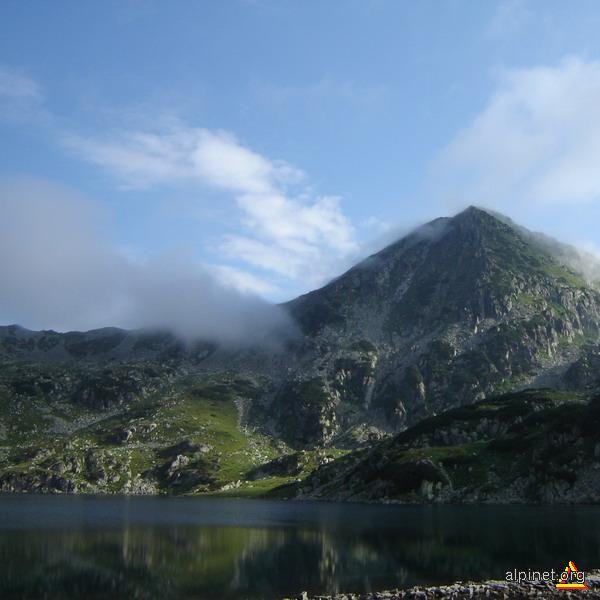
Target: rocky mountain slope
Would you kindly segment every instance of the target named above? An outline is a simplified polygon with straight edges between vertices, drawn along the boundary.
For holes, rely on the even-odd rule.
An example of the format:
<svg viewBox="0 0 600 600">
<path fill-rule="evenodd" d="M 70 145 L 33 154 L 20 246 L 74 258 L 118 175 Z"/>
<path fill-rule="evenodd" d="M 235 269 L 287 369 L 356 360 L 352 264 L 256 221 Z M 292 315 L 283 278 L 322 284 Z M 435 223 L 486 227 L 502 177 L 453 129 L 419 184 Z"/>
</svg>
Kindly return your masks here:
<svg viewBox="0 0 600 600">
<path fill-rule="evenodd" d="M 298 497 L 361 501 L 495 503 L 529 502 L 544 503 L 600 503 L 600 395 L 588 402 L 579 394 L 549 390 L 531 390 L 507 395 L 451 410 L 423 421 L 392 439 L 380 442 L 366 449 L 353 452 L 318 469 L 304 481 L 292 487 Z"/>
<path fill-rule="evenodd" d="M 171 492 L 232 491 L 256 494 L 309 475 L 311 470 L 359 446 L 371 445 L 443 412 L 511 391 L 540 386 L 589 395 L 600 386 L 600 292 L 581 273 L 581 256 L 573 249 L 523 229 L 500 216 L 472 207 L 454 217 L 434 220 L 359 264 L 324 287 L 283 305 L 297 328 L 276 339 L 250 340 L 243 348 L 221 347 L 207 341 L 185 343 L 166 332 L 127 331 L 111 328 L 82 333 L 32 332 L 17 326 L 0 327 L 0 488 L 78 491 Z M 587 257 L 584 271 L 594 273 L 594 266 Z"/>
<path fill-rule="evenodd" d="M 135 362 L 98 365 L 91 363 L 34 365 L 18 363 L 3 364 L 0 373 L 0 491 L 21 491 L 99 493 L 178 494 L 237 490 L 243 480 L 248 495 L 260 494 L 263 488 L 277 486 L 308 474 L 320 464 L 341 454 L 335 448 L 298 453 L 280 440 L 260 433 L 243 422 L 244 404 L 251 402 L 264 392 L 265 380 L 224 373 L 201 374 L 187 364 L 172 362 Z"/>
<path fill-rule="evenodd" d="M 292 442 L 341 442 L 345 438 L 396 432 L 428 416 L 505 391 L 536 385 L 559 386 L 568 367 L 600 340 L 600 293 L 568 265 L 576 251 L 536 236 L 498 216 L 471 207 L 452 219 L 437 219 L 364 261 L 325 287 L 294 300 L 286 306 L 307 336 L 300 367 L 284 382 L 268 411 L 279 416 L 279 432 Z"/>
</svg>

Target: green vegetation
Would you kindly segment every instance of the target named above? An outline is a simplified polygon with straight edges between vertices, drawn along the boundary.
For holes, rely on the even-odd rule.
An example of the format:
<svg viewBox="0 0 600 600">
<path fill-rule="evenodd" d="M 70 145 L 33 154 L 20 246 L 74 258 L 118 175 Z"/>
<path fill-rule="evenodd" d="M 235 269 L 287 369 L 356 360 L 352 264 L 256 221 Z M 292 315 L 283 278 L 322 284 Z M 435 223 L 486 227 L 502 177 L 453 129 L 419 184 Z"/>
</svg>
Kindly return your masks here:
<svg viewBox="0 0 600 600">
<path fill-rule="evenodd" d="M 88 365 L 73 379 L 71 388 L 65 388 L 64 395 L 44 396 L 33 382 L 39 379 L 59 380 L 63 373 L 51 366 L 46 368 L 34 367 L 4 370 L 4 386 L 15 384 L 19 393 L 12 395 L 2 390 L 0 402 L 3 450 L 0 454 L 0 484 L 18 489 L 28 489 L 115 493 L 130 492 L 172 493 L 206 493 L 252 497 L 265 495 L 275 489 L 307 476 L 324 461 L 339 457 L 344 451 L 335 449 L 295 452 L 284 443 L 241 423 L 241 406 L 260 395 L 265 380 L 244 378 L 228 373 L 170 378 L 151 393 L 144 394 L 145 379 L 131 395 L 128 387 L 118 388 L 121 370 L 115 372 L 104 369 L 90 373 Z M 298 468 L 290 474 L 250 476 L 275 459 L 291 456 Z M 89 381 L 105 390 L 100 403 L 79 403 L 69 389 L 78 390 Z M 143 372 L 152 379 L 154 374 L 142 365 L 134 365 L 129 373 Z M 120 405 L 112 389 L 124 390 L 126 402 Z M 31 382 L 29 386 L 21 386 L 21 379 Z"/>
<path fill-rule="evenodd" d="M 318 470 L 294 490 L 296 494 L 335 499 L 388 500 L 408 502 L 444 501 L 491 502 L 595 502 L 600 501 L 599 489 L 588 482 L 597 469 L 597 460 L 600 456 L 600 399 L 589 400 L 579 394 L 549 390 L 529 390 L 455 409 L 422 422 L 393 439 L 378 443 L 371 450 L 352 453 L 337 461 Z"/>
</svg>

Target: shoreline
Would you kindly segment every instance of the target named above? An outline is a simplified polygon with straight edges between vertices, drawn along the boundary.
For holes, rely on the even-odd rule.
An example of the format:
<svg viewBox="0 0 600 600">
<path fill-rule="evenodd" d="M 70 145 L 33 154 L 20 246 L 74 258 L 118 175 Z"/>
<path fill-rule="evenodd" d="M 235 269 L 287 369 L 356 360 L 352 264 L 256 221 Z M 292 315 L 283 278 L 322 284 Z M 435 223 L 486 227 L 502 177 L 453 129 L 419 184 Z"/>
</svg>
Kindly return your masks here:
<svg viewBox="0 0 600 600">
<path fill-rule="evenodd" d="M 330 504 L 337 504 L 388 507 L 467 507 L 492 508 L 496 507 L 569 508 L 595 508 L 600 506 L 600 502 L 581 502 L 569 501 L 557 502 L 509 501 L 505 502 L 471 501 L 425 501 L 421 502 L 401 500 L 388 500 L 335 499 L 306 496 L 292 497 L 269 495 L 234 493 L 216 491 L 193 493 L 171 493 L 107 491 L 79 491 L 12 489 L 0 489 L 0 496 L 18 496 L 22 495 L 43 496 L 87 497 L 126 498 L 176 498 L 199 499 L 207 498 L 218 499 L 252 500 Z"/>
<path fill-rule="evenodd" d="M 374 592 L 350 593 L 340 593 L 332 595 L 311 595 L 305 592 L 291 598 L 286 598 L 282 600 L 413 600 L 446 599 L 450 600 L 471 599 L 508 599 L 535 598 L 541 599 L 554 598 L 570 599 L 581 598 L 595 598 L 600 599 L 600 570 L 593 570 L 586 574 L 586 581 L 589 590 L 558 590 L 552 582 L 538 582 L 524 581 L 519 583 L 502 580 L 488 580 L 480 582 L 465 582 L 459 581 L 451 584 L 434 586 L 415 586 L 411 588 Z"/>
</svg>

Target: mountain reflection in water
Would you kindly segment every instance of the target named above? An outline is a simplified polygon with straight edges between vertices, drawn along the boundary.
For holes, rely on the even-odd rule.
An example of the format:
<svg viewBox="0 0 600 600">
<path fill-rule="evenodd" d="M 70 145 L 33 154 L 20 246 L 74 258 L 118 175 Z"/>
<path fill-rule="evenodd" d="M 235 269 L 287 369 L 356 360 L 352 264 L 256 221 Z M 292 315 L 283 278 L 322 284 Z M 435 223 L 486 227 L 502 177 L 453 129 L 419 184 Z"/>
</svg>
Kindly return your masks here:
<svg viewBox="0 0 600 600">
<path fill-rule="evenodd" d="M 592 507 L 566 508 L 516 507 L 402 507 L 237 500 L 9 495 L 0 497 L 0 598 L 78 597 L 242 599 L 273 599 L 296 595 L 301 590 L 317 593 L 385 589 L 461 579 L 502 578 L 506 570 L 531 568 L 560 570 L 569 559 L 585 570 L 600 566 L 600 509 Z"/>
</svg>

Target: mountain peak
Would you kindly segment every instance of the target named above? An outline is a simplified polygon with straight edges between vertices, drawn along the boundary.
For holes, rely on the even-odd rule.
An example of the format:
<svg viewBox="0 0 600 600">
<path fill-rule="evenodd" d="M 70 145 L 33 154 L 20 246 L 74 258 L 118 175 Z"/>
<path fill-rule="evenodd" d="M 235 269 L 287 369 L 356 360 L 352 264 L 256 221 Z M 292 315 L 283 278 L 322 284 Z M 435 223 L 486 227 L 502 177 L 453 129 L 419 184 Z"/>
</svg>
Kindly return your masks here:
<svg viewBox="0 0 600 600">
<path fill-rule="evenodd" d="M 456 216 L 463 215 L 474 215 L 482 213 L 487 214 L 489 214 L 489 211 L 481 207 L 474 205 L 469 205 L 468 207 L 456 215 Z"/>
<path fill-rule="evenodd" d="M 449 220 L 448 233 L 453 232 L 453 242 L 458 247 L 471 246 L 471 252 L 492 252 L 497 255 L 503 255 L 507 256 L 519 248 L 523 249 L 523 244 L 532 245 L 530 250 L 536 254 L 540 249 L 533 241 L 531 232 L 519 226 L 503 214 L 474 206 L 470 206 Z M 530 254 L 527 250 L 524 254 Z"/>
<path fill-rule="evenodd" d="M 471 205 L 455 215 L 451 220 L 455 222 L 486 222 L 497 221 L 506 224 L 510 224 L 511 222 L 509 218 L 499 213 L 473 205 Z"/>
</svg>

